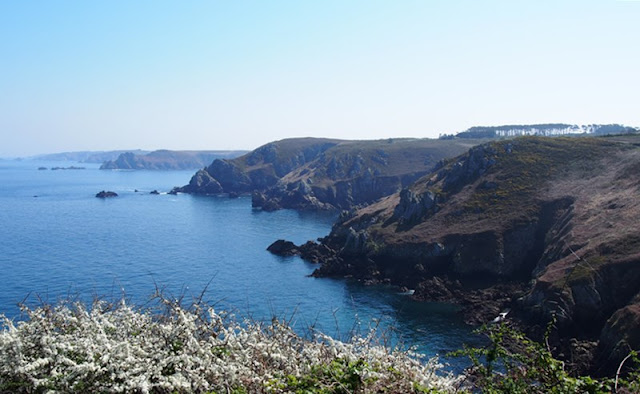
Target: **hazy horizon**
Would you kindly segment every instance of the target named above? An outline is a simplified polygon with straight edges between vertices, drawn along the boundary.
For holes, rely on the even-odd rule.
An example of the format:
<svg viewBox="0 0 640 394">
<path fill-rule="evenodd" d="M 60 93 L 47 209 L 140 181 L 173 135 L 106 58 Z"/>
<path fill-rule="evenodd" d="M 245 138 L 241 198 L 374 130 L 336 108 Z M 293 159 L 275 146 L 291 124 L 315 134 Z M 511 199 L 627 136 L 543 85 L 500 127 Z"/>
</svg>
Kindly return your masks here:
<svg viewBox="0 0 640 394">
<path fill-rule="evenodd" d="M 167 1 L 113 2 L 0 2 L 0 48 L 4 61 L 0 63 L 0 157 L 21 157 L 60 152 L 140 149 L 205 150 L 250 150 L 271 141 L 295 137 L 320 137 L 350 139 L 435 138 L 441 133 L 456 133 L 473 126 L 547 123 L 640 125 L 637 97 L 640 85 L 640 55 L 635 48 L 640 37 L 640 1 L 544 1 L 536 2 L 402 1 L 396 2 L 355 0 L 316 2 L 275 1 L 201 2 L 176 3 Z"/>
<path fill-rule="evenodd" d="M 8 156 L 0 156 L 0 159 L 30 159 L 42 156 L 59 154 L 89 152 L 95 153 L 123 151 L 136 153 L 143 152 L 150 152 L 162 150 L 179 151 L 245 151 L 249 152 L 265 144 L 261 143 L 262 144 L 247 148 L 229 149 L 199 149 L 195 148 L 191 149 L 187 148 L 183 149 L 174 149 L 170 147 L 144 148 L 133 147 L 129 149 L 126 148 L 122 149 L 114 149 L 78 150 L 66 150 L 46 152 L 40 152 L 26 155 Z M 419 137 L 407 137 L 399 135 L 390 137 L 376 138 L 377 139 L 386 139 L 391 138 L 395 139 L 412 138 L 428 138 L 435 139 L 439 136 Z M 298 136 L 296 137 L 285 137 L 288 138 L 330 138 L 348 140 L 352 140 L 347 138 L 328 137 L 318 136 Z M 557 124 L 561 123 L 570 124 L 565 122 L 545 122 L 548 124 Z M 454 131 L 448 134 L 455 134 L 466 130 Z M 498 125 L 490 125 L 493 126 L 509 126 L 500 124 Z M 266 142 L 266 143 L 278 141 L 276 140 L 271 140 Z M 370 139 L 357 139 L 360 140 L 372 140 Z M 586 126 L 577 124 L 577 126 Z M 481 125 L 482 127 L 486 125 Z"/>
</svg>

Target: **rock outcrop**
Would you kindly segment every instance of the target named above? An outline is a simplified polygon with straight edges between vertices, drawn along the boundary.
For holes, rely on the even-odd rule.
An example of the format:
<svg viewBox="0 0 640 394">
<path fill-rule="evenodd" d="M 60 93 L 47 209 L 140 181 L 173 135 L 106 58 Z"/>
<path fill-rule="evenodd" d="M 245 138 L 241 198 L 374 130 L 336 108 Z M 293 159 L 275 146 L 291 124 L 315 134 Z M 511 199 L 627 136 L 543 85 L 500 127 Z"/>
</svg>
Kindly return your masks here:
<svg viewBox="0 0 640 394">
<path fill-rule="evenodd" d="M 208 167 L 196 173 L 189 184 L 181 188 L 182 192 L 198 194 L 227 193 L 252 193 L 252 206 L 269 211 L 284 208 L 302 210 L 323 210 L 346 209 L 371 203 L 396 192 L 430 171 L 440 160 L 460 154 L 478 141 L 471 140 L 400 139 L 371 141 L 349 141 L 326 139 L 302 138 L 283 140 L 267 144 L 244 156 L 231 160 L 216 160 Z M 212 192 L 207 186 L 214 180 L 220 185 L 221 190 Z"/>
<path fill-rule="evenodd" d="M 640 240 L 638 222 L 640 214 L 640 136 L 603 138 L 554 138 L 526 137 L 483 144 L 456 158 L 442 161 L 433 171 L 399 192 L 358 210 L 342 214 L 329 235 L 313 248 L 324 250 L 316 276 L 348 276 L 367 281 L 392 283 L 416 290 L 413 297 L 424 300 L 455 301 L 463 305 L 467 320 L 473 322 L 490 321 L 501 309 L 510 308 L 531 327 L 556 318 L 559 338 L 575 338 L 587 344 L 599 341 L 593 360 L 602 371 L 616 365 L 630 348 L 640 348 Z"/>
<path fill-rule="evenodd" d="M 598 372 L 605 374 L 610 374 L 614 372 L 614 368 L 618 362 L 628 355 L 630 350 L 635 350 L 640 349 L 640 300 L 637 296 L 634 302 L 618 310 L 611 315 L 607 321 L 600 335 L 596 356 L 596 365 L 598 365 Z"/>
<path fill-rule="evenodd" d="M 219 182 L 210 175 L 205 169 L 201 169 L 192 177 L 188 186 L 190 188 L 196 189 L 200 191 L 200 194 L 218 194 L 223 192 L 223 189 Z"/>
<path fill-rule="evenodd" d="M 299 254 L 298 248 L 293 242 L 280 239 L 271 244 L 267 249 L 270 252 L 276 255 L 283 256 L 291 256 Z"/>
<path fill-rule="evenodd" d="M 313 160 L 323 152 L 339 143 L 339 140 L 308 138 L 302 138 L 279 141 L 267 144 L 245 155 L 235 159 L 216 159 L 207 167 L 199 171 L 194 177 L 203 178 L 205 175 L 219 183 L 221 189 L 220 193 L 231 193 L 246 194 L 254 192 L 262 192 L 271 187 L 291 171 Z M 190 183 L 180 189 L 181 192 L 196 194 L 211 194 L 192 179 Z"/>
<path fill-rule="evenodd" d="M 106 191 L 105 190 L 98 192 L 95 196 L 95 197 L 100 198 L 108 198 L 117 197 L 118 195 L 118 194 L 112 191 Z"/>
</svg>

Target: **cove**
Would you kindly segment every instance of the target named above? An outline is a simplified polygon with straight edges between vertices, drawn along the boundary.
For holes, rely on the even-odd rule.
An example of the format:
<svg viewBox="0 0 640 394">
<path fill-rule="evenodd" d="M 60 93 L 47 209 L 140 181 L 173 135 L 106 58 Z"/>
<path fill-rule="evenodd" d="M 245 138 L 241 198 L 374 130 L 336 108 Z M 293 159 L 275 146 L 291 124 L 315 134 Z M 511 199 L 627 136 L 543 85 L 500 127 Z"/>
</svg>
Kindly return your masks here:
<svg viewBox="0 0 640 394">
<path fill-rule="evenodd" d="M 470 328 L 464 325 L 452 306 L 414 302 L 391 287 L 363 285 L 354 281 L 309 277 L 315 266 L 296 257 L 284 258 L 272 255 L 265 248 L 278 238 L 285 238 L 298 244 L 327 235 L 336 215 L 285 210 L 273 212 L 254 210 L 248 197 L 236 198 L 162 194 L 152 195 L 151 190 L 165 191 L 188 182 L 192 171 L 99 171 L 95 165 L 81 164 L 86 170 L 63 171 L 37 170 L 41 166 L 61 165 L 31 161 L 1 162 L 0 181 L 6 190 L 0 197 L 0 266 L 3 273 L 0 312 L 11 317 L 19 317 L 18 303 L 26 298 L 31 303 L 72 298 L 90 301 L 93 296 L 115 299 L 123 295 L 136 304 L 144 304 L 158 288 L 175 297 L 198 297 L 206 287 L 205 300 L 219 309 L 231 311 L 242 317 L 265 320 L 277 317 L 289 320 L 301 334 L 311 327 L 336 337 L 345 338 L 352 332 L 366 333 L 373 325 L 431 357 L 459 348 L 471 337 Z M 94 194 L 101 190 L 111 190 L 120 194 L 115 199 L 97 199 Z"/>
</svg>

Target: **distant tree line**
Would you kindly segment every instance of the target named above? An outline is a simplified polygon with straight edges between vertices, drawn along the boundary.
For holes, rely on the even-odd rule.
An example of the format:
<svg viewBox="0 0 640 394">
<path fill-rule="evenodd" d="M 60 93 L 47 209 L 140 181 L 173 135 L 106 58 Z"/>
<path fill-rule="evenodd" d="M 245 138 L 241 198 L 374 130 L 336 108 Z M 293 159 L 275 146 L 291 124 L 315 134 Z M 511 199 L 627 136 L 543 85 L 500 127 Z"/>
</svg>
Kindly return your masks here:
<svg viewBox="0 0 640 394">
<path fill-rule="evenodd" d="M 619 134 L 626 134 L 635 133 L 639 131 L 638 129 L 618 124 L 599 125 L 595 124 L 582 126 L 558 123 L 551 123 L 547 124 L 523 125 L 481 126 L 472 127 L 465 131 L 455 134 L 440 134 L 440 139 L 452 139 L 456 138 L 477 139 L 488 138 L 509 137 L 529 135 L 544 136 L 552 136 L 572 134 L 592 134 L 596 135 Z"/>
<path fill-rule="evenodd" d="M 628 134 L 635 133 L 639 131 L 639 129 L 633 127 L 629 127 L 618 124 L 610 124 L 608 125 L 591 125 L 594 129 L 593 133 L 598 135 L 615 134 Z"/>
</svg>

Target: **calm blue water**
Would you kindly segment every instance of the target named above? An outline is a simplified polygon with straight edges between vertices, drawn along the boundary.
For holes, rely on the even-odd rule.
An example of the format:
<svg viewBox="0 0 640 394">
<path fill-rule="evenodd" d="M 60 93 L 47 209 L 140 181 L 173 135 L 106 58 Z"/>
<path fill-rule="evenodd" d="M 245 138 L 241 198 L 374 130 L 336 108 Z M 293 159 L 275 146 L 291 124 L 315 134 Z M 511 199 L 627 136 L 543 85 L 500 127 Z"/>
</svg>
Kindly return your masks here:
<svg viewBox="0 0 640 394">
<path fill-rule="evenodd" d="M 101 171 L 93 164 L 0 161 L 0 266 L 2 274 L 0 297 L 0 312 L 10 316 L 18 316 L 17 303 L 27 297 L 34 304 L 38 297 L 51 302 L 74 296 L 88 301 L 95 295 L 117 299 L 123 292 L 136 303 L 146 303 L 158 285 L 166 294 L 196 296 L 210 283 L 205 299 L 242 316 L 251 316 L 255 319 L 269 319 L 274 316 L 290 318 L 300 332 L 311 325 L 333 336 L 345 335 L 354 328 L 364 331 L 376 318 L 382 328 L 394 327 L 396 335 L 428 355 L 440 354 L 460 347 L 465 340 L 469 340 L 470 331 L 449 306 L 414 302 L 389 287 L 365 287 L 354 281 L 308 278 L 315 267 L 295 257 L 282 259 L 264 250 L 274 240 L 281 238 L 300 243 L 326 235 L 334 218 L 330 215 L 289 211 L 265 212 L 252 210 L 249 198 L 202 197 L 187 195 L 149 195 L 150 190 L 165 191 L 188 182 L 193 172 Z M 86 166 L 86 170 L 38 171 L 37 167 L 68 166 L 72 164 Z M 120 197 L 104 200 L 93 196 L 102 189 L 117 191 Z"/>
</svg>

